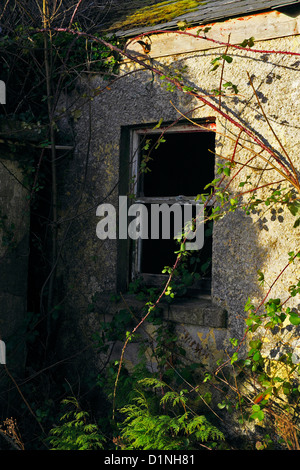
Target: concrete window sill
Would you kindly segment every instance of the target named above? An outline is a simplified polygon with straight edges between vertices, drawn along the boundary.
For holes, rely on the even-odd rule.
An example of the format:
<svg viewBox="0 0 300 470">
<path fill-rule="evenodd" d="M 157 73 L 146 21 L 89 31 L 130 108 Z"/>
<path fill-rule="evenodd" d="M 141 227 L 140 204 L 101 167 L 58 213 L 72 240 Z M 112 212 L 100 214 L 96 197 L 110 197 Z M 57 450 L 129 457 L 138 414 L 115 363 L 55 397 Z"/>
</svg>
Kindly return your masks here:
<svg viewBox="0 0 300 470">
<path fill-rule="evenodd" d="M 189 325 L 193 325 L 201 327 L 220 328 L 227 328 L 227 313 L 225 309 L 212 303 L 210 296 L 205 296 L 197 298 L 185 298 L 177 299 L 170 303 L 167 303 L 164 299 L 158 304 L 163 310 L 163 317 L 164 319 L 175 323 Z M 124 300 L 128 306 L 137 310 L 142 308 L 145 304 L 145 302 L 137 300 L 135 296 L 129 295 L 124 296 Z"/>
</svg>

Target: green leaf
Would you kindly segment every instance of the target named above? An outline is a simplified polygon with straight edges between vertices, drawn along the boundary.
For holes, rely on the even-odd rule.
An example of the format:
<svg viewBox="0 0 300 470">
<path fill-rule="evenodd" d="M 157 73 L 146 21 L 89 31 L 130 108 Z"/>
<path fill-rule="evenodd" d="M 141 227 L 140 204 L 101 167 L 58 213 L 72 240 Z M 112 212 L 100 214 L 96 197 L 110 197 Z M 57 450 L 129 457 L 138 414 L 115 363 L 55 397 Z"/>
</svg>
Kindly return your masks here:
<svg viewBox="0 0 300 470">
<path fill-rule="evenodd" d="M 244 310 L 245 312 L 251 310 L 249 309 L 254 309 L 254 307 L 252 303 L 251 304 L 251 300 L 249 297 L 245 305 Z"/>
<path fill-rule="evenodd" d="M 252 38 L 246 39 L 240 44 L 240 46 L 245 47 L 252 47 L 254 44 L 254 37 L 250 37 Z"/>
<path fill-rule="evenodd" d="M 226 403 L 222 402 L 224 403 L 218 403 L 217 405 L 219 409 L 224 409 L 226 407 Z"/>
<path fill-rule="evenodd" d="M 236 84 L 235 86 L 232 82 L 228 81 L 230 82 L 227 82 L 224 84 L 223 85 L 224 88 L 232 88 L 232 89 L 236 95 L 238 93 L 238 89 Z"/>
<path fill-rule="evenodd" d="M 256 413 L 256 419 L 260 420 L 258 421 L 263 421 L 264 417 L 264 413 L 261 409 L 260 411 Z"/>
<path fill-rule="evenodd" d="M 264 282 L 264 273 L 263 275 L 262 271 L 258 270 L 257 272 L 259 276 L 258 279 L 258 280 L 261 284 L 262 286 Z"/>
<path fill-rule="evenodd" d="M 264 418 L 264 412 L 261 410 L 260 405 L 256 404 L 252 406 L 253 413 L 251 414 L 250 419 L 258 419 L 256 420 L 262 421 Z"/>
<path fill-rule="evenodd" d="M 300 226 L 300 216 L 295 222 L 293 226 L 294 228 L 298 228 L 296 227 Z"/>
<path fill-rule="evenodd" d="M 230 360 L 231 364 L 232 364 L 238 360 L 238 353 L 236 352 L 234 353 L 233 354 L 231 358 L 231 362 Z"/>
<path fill-rule="evenodd" d="M 256 363 L 257 362 L 261 359 L 261 355 L 259 351 L 256 351 L 254 355 L 253 354 L 253 359 Z"/>
<path fill-rule="evenodd" d="M 155 125 L 153 129 L 155 129 L 160 128 L 163 121 L 163 119 L 162 117 L 156 125 Z M 162 78 L 161 76 L 160 78 Z"/>
<path fill-rule="evenodd" d="M 289 318 L 290 323 L 296 326 L 300 324 L 300 317 L 298 316 L 291 315 Z"/>
<path fill-rule="evenodd" d="M 291 202 L 293 203 L 288 204 L 288 208 L 292 214 L 292 215 L 296 216 L 300 210 L 300 201 L 296 201 L 298 200 Z"/>
<path fill-rule="evenodd" d="M 229 340 L 234 347 L 237 347 L 238 343 L 238 339 L 234 338 L 230 338 Z"/>
<path fill-rule="evenodd" d="M 234 60 L 233 59 L 232 57 L 225 54 L 223 54 L 222 57 L 226 62 L 230 63 Z"/>
<path fill-rule="evenodd" d="M 284 394 L 287 395 L 289 395 L 291 391 L 291 384 L 287 382 L 284 382 L 282 386 Z"/>
<path fill-rule="evenodd" d="M 262 342 L 259 340 L 251 340 L 249 343 L 249 345 L 252 349 L 259 350 L 262 346 Z"/>
</svg>

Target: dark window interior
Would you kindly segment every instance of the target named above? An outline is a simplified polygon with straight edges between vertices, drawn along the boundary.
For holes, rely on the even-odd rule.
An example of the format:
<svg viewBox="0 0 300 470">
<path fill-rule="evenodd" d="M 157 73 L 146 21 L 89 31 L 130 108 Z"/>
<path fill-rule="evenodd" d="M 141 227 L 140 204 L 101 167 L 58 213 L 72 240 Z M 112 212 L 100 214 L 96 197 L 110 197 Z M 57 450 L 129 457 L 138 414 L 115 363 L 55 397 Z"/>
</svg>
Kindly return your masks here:
<svg viewBox="0 0 300 470">
<path fill-rule="evenodd" d="M 150 157 L 153 159 L 148 162 L 148 166 L 151 171 L 144 174 L 141 190 L 144 196 L 163 197 L 183 195 L 190 196 L 195 196 L 202 192 L 207 183 L 213 179 L 214 171 L 214 156 L 215 140 L 215 134 L 212 132 L 181 132 L 179 133 L 169 133 L 164 136 L 165 142 L 159 144 L 157 148 L 151 151 Z M 147 134 L 146 139 L 150 139 L 154 146 L 157 141 L 159 135 Z"/>
<path fill-rule="evenodd" d="M 170 239 L 162 239 L 161 233 L 162 223 L 162 214 L 160 214 L 160 238 L 156 240 L 149 237 L 149 239 L 141 241 L 142 245 L 141 270 L 144 273 L 161 274 L 162 270 L 165 266 L 172 266 L 176 259 L 175 251 L 178 251 L 179 245 L 174 238 L 177 235 L 171 230 Z M 197 256 L 201 257 L 202 265 L 211 255 L 211 236 L 205 240 L 205 244 L 202 250 L 197 251 Z M 170 214 L 170 221 L 171 229 L 174 227 L 173 221 L 174 219 L 172 211 Z M 150 234 L 151 226 L 151 220 L 149 216 L 148 226 Z M 148 210 L 148 214 L 151 214 L 150 205 L 146 204 Z M 182 219 L 182 227 L 184 223 Z"/>
<path fill-rule="evenodd" d="M 204 192 L 204 187 L 214 179 L 214 165 L 215 133 L 210 131 L 194 132 L 189 132 L 168 133 L 164 135 L 165 142 L 160 143 L 155 149 L 159 134 L 151 134 L 141 137 L 141 149 L 146 141 L 151 141 L 149 149 L 141 155 L 148 153 L 151 148 L 150 159 L 147 163 L 147 167 L 151 170 L 143 174 L 139 179 L 139 196 L 148 197 L 160 197 L 164 198 L 182 195 L 187 196 L 195 196 L 200 193 Z M 170 239 L 165 240 L 161 239 L 155 240 L 150 239 L 141 241 L 141 273 L 160 274 L 165 265 L 172 266 L 177 258 L 173 251 L 178 251 L 178 245 L 173 238 L 172 232 Z M 205 246 L 198 252 L 192 254 L 197 257 L 197 268 L 206 280 L 205 285 L 205 293 L 210 293 L 210 286 L 211 270 L 209 261 L 212 253 L 212 240 L 211 231 L 206 228 Z M 203 273 L 203 266 L 209 265 L 207 270 Z M 171 227 L 173 227 L 172 218 L 171 219 Z"/>
</svg>

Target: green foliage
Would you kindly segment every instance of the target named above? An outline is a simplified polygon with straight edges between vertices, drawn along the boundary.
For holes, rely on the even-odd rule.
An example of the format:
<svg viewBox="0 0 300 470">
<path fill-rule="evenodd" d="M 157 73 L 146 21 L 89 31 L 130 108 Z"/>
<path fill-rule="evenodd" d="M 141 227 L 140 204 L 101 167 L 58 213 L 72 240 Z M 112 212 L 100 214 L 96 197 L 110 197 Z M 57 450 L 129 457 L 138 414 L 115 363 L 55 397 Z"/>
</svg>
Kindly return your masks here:
<svg viewBox="0 0 300 470">
<path fill-rule="evenodd" d="M 268 443 L 256 442 L 256 449 L 270 448 L 277 439 L 284 448 L 298 448 L 298 429 L 300 417 L 298 411 L 298 407 L 300 400 L 300 388 L 299 383 L 300 369 L 298 353 L 294 350 L 292 338 L 298 338 L 299 313 L 288 307 L 284 308 L 284 303 L 278 298 L 270 298 L 263 306 L 261 310 L 257 309 L 249 298 L 245 305 L 247 334 L 251 336 L 246 357 L 238 353 L 239 343 L 235 338 L 231 339 L 232 346 L 237 350 L 231 354 L 231 364 L 233 368 L 235 377 L 241 376 L 242 382 L 253 384 L 253 393 L 239 394 L 238 398 L 227 401 L 226 408 L 230 413 L 234 408 L 240 412 L 243 425 L 253 422 L 259 423 L 267 429 L 273 437 L 268 436 Z M 275 335 L 278 339 L 276 343 L 276 360 L 272 360 L 272 354 L 266 354 L 263 350 L 267 334 Z M 288 289 L 294 295 L 299 295 L 299 282 Z M 282 425 L 274 426 L 273 422 L 274 416 Z M 259 270 L 259 279 L 264 281 L 264 275 Z M 285 336 L 288 331 L 291 341 Z M 225 409 L 225 403 L 219 409 Z"/>
<path fill-rule="evenodd" d="M 199 371 L 203 364 L 185 364 L 185 349 L 178 346 L 178 336 L 174 328 L 163 320 L 160 309 L 152 306 L 159 292 L 156 288 L 149 289 L 139 278 L 131 283 L 129 292 L 146 302 L 142 315 L 151 310 L 147 320 L 155 327 L 151 337 L 140 344 L 139 363 L 129 373 L 123 366 L 121 370 L 117 396 L 119 428 L 121 432 L 122 448 L 131 449 L 183 450 L 200 448 L 204 445 L 210 448 L 217 448 L 225 435 L 197 407 L 198 402 L 212 395 L 193 394 L 186 389 L 194 390 L 200 383 L 210 385 L 214 377 L 207 371 L 203 379 Z M 3 67 L 0 78 L 6 82 L 10 96 L 8 112 L 22 120 L 28 128 L 36 121 L 41 130 L 49 118 L 46 102 L 53 99 L 58 88 L 65 87 L 66 92 L 72 91 L 79 73 L 95 72 L 107 78 L 118 72 L 119 56 L 104 45 L 82 36 L 72 36 L 64 32 L 47 35 L 48 58 L 51 65 L 51 94 L 46 88 L 44 64 L 45 58 L 44 35 L 30 28 L 17 27 L 11 36 L 2 36 L 0 42 Z M 252 334 L 246 357 L 240 357 L 238 338 L 229 339 L 232 350 L 228 363 L 231 369 L 226 378 L 222 376 L 222 393 L 227 383 L 230 391 L 219 404 L 219 409 L 229 412 L 238 411 L 242 422 L 266 424 L 271 412 L 279 409 L 288 414 L 291 426 L 297 429 L 299 418 L 297 409 L 300 398 L 299 378 L 300 370 L 298 353 L 283 340 L 279 345 L 278 363 L 286 368 L 284 377 L 272 369 L 272 360 L 264 355 L 262 337 L 276 333 L 282 338 L 287 324 L 298 337 L 299 313 L 285 306 L 285 302 L 278 298 L 271 298 L 258 310 L 249 298 L 246 304 L 246 332 Z M 253 191 L 248 202 L 244 206 L 236 194 L 220 186 L 223 179 L 232 177 L 234 162 L 217 163 L 217 176 L 205 189 L 211 193 L 198 196 L 204 202 L 208 196 L 214 196 L 215 205 L 206 215 L 211 223 L 229 213 L 241 208 L 248 214 L 262 206 L 266 209 L 273 204 L 280 204 L 286 207 L 295 218 L 294 229 L 300 226 L 300 201 L 289 188 L 271 188 L 269 197 L 260 200 Z M 104 448 L 106 442 L 97 425 L 90 422 L 88 413 L 81 410 L 76 399 L 63 400 L 63 405 L 71 405 L 72 409 L 63 414 L 58 425 L 50 430 L 49 442 L 53 449 L 66 450 L 88 450 Z M 190 286 L 209 269 L 210 260 L 202 261 L 200 253 L 187 253 L 181 236 L 177 253 L 181 262 L 174 272 L 171 267 L 165 267 L 163 273 L 174 275 L 165 292 L 165 297 L 171 302 L 177 296 L 184 295 Z M 126 339 L 139 340 L 138 336 L 130 333 L 138 318 L 135 311 L 127 308 L 118 308 L 112 320 L 100 322 L 99 332 L 93 336 L 95 348 L 102 353 L 109 353 L 112 343 Z M 200 3 L 192 1 L 173 2 L 167 1 L 143 10 L 141 21 L 157 21 L 157 14 L 172 15 L 179 14 L 175 7 L 193 9 Z M 172 67 L 159 77 L 167 91 L 176 91 L 179 85 L 183 92 L 195 92 L 194 88 L 184 84 L 185 67 Z M 105 372 L 96 381 L 111 402 L 119 363 L 107 364 Z M 0 212 L 0 227 L 3 233 L 2 244 L 12 246 L 15 227 L 7 224 L 7 217 Z M 45 399 L 43 404 L 37 403 L 34 409 L 38 422 L 44 422 L 52 411 L 52 401 Z M 23 165 L 25 184 L 32 186 L 36 160 L 30 158 Z M 232 63 L 233 59 L 227 52 L 211 60 L 212 72 Z M 26 336 L 28 344 L 36 339 L 37 333 L 35 327 L 40 318 L 29 315 Z M 150 141 L 145 141 L 140 173 L 150 172 Z M 238 86 L 221 78 L 219 88 L 212 91 L 220 97 L 226 90 L 238 94 Z M 240 392 L 237 383 L 238 376 L 247 377 L 252 387 L 250 392 Z M 300 292 L 300 280 L 288 287 L 289 296 L 296 297 Z M 149 378 L 146 353 L 158 370 Z M 290 251 L 288 263 L 298 262 L 300 254 Z M 239 187 L 252 186 L 251 176 L 247 175 Z M 44 188 L 40 178 L 32 189 L 36 193 Z M 253 47 L 254 37 L 242 42 L 241 47 Z M 268 437 L 255 448 L 266 448 L 272 440 Z M 266 282 L 264 273 L 258 270 L 258 282 L 262 285 Z M 102 91 L 96 88 L 90 97 L 83 94 L 83 98 L 91 99 Z M 80 110 L 75 110 L 72 115 L 73 120 L 80 118 Z M 119 45 L 119 40 L 109 38 L 110 43 Z M 95 307 L 92 303 L 87 311 L 94 311 Z M 12 63 L 11 57 L 23 58 Z M 285 442 L 290 443 L 290 436 L 284 436 Z M 43 140 L 41 146 L 47 146 L 50 142 Z M 161 138 L 156 145 L 163 143 Z M 231 397 L 234 390 L 237 396 Z"/>
<path fill-rule="evenodd" d="M 47 103 L 48 99 L 58 98 L 57 93 L 64 87 L 65 91 L 71 92 L 79 75 L 86 72 L 97 72 L 106 78 L 113 76 L 118 72 L 119 56 L 104 45 L 80 36 L 74 36 L 65 32 L 54 33 L 47 36 L 47 45 L 49 57 L 51 64 L 51 90 L 52 96 L 48 96 L 48 91 L 46 85 L 44 65 L 44 33 L 36 32 L 35 28 L 18 26 L 12 34 L 1 37 L 0 42 L 3 65 L 0 75 L 0 79 L 5 82 L 10 99 L 6 108 L 7 114 L 12 114 L 27 123 L 40 121 L 42 125 L 47 123 L 48 116 Z M 112 37 L 110 40 L 111 44 L 121 45 L 121 41 Z M 12 57 L 18 57 L 21 59 L 12 61 Z M 96 32 L 94 37 L 100 37 Z"/>
<path fill-rule="evenodd" d="M 71 397 L 71 398 L 63 400 L 63 405 L 71 405 L 75 410 L 68 411 L 60 418 L 61 424 L 51 429 L 49 438 L 48 439 L 51 446 L 51 450 L 92 450 L 103 449 L 105 439 L 104 437 L 98 428 L 97 425 L 89 422 L 89 416 L 87 412 L 81 410 L 77 402 L 77 400 Z"/>
<path fill-rule="evenodd" d="M 229 413 L 238 413 L 238 420 L 245 429 L 253 423 L 260 425 L 268 437 L 255 443 L 255 449 L 271 448 L 279 444 L 284 448 L 293 449 L 299 448 L 299 414 L 298 409 L 300 398 L 299 376 L 300 372 L 298 349 L 295 345 L 299 336 L 300 315 L 297 309 L 288 307 L 287 301 L 300 294 L 300 283 L 299 279 L 286 288 L 287 298 L 284 300 L 267 295 L 259 307 L 249 298 L 244 307 L 246 328 L 241 342 L 236 338 L 230 338 L 231 348 L 229 359 L 224 363 L 232 369 L 218 369 L 227 372 L 220 379 L 225 396 L 218 405 L 219 410 Z M 291 226 L 291 235 L 299 224 L 299 199 L 289 187 L 271 186 L 266 197 L 258 198 L 250 174 L 239 184 L 239 188 L 250 187 L 248 203 L 244 205 L 241 198 L 231 193 L 229 187 L 221 184 L 225 179 L 232 176 L 233 161 L 222 164 L 217 164 L 217 178 L 204 188 L 210 190 L 215 202 L 210 218 L 215 221 L 225 216 L 228 212 L 243 209 L 247 215 L 258 212 L 260 206 L 266 211 L 273 206 L 288 209 L 297 220 Z M 298 251 L 289 251 L 286 263 L 295 264 L 299 262 L 300 255 Z M 264 273 L 258 268 L 258 283 L 263 287 L 272 288 L 268 284 Z M 213 377 L 208 371 L 203 382 L 209 383 Z M 274 348 L 268 351 L 268 345 L 275 341 Z M 214 62 L 216 69 L 220 64 L 219 59 Z M 242 343 L 247 343 L 246 352 Z M 252 43 L 243 45 L 251 47 Z"/>
<path fill-rule="evenodd" d="M 183 389 L 179 392 L 171 390 L 160 394 L 155 395 L 154 391 L 163 391 L 167 386 L 165 382 L 152 378 L 147 378 L 139 382 L 140 387 L 132 403 L 122 408 L 120 412 L 126 416 L 124 422 L 120 425 L 122 442 L 125 449 L 148 450 L 148 449 L 167 450 L 181 450 L 200 449 L 203 442 L 208 447 L 212 448 L 218 444 L 216 442 L 224 439 L 222 432 L 209 422 L 204 415 L 199 415 L 187 409 L 188 401 L 188 391 Z M 150 387 L 153 391 L 153 393 L 148 396 L 145 390 Z"/>
<path fill-rule="evenodd" d="M 239 45 L 243 47 L 247 47 L 251 48 L 254 44 L 254 37 L 250 37 L 249 39 L 246 39 Z"/>
<path fill-rule="evenodd" d="M 169 67 L 168 71 L 160 75 L 159 78 L 162 82 L 162 86 L 166 91 L 175 92 L 178 84 L 182 85 L 182 91 L 184 92 L 195 91 L 195 88 L 188 86 L 184 84 L 184 78 L 188 68 L 186 64 L 181 66 L 177 65 L 176 67 Z"/>
<path fill-rule="evenodd" d="M 222 55 L 217 57 L 213 59 L 212 58 L 211 65 L 213 66 L 211 70 L 211 71 L 215 71 L 221 64 L 221 61 L 227 61 L 225 62 L 230 63 L 233 61 L 232 57 L 226 54 L 222 54 Z"/>
</svg>

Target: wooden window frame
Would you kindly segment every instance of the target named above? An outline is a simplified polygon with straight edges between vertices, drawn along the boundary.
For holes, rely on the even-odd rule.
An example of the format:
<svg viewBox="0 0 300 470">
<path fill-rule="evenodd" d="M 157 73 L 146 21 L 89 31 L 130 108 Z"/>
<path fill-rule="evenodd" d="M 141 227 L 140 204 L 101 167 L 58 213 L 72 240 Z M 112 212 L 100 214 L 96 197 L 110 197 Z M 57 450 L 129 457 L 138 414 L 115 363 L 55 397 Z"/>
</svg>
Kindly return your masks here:
<svg viewBox="0 0 300 470">
<path fill-rule="evenodd" d="M 173 133 L 181 134 L 195 132 L 210 132 L 216 129 L 215 119 L 207 119 L 205 120 L 195 120 L 195 124 L 178 123 L 177 125 L 171 126 L 167 123 L 156 129 L 152 125 L 132 126 L 124 127 L 121 133 L 121 152 L 120 171 L 127 180 L 127 186 L 120 175 L 120 194 L 128 194 L 129 188 L 129 180 L 133 180 L 134 175 L 138 174 L 140 159 L 140 136 L 147 136 L 147 134 L 155 134 L 159 137 L 163 131 L 166 135 Z M 147 285 L 152 286 L 161 285 L 166 279 L 166 275 L 160 274 L 143 273 L 140 269 L 141 245 L 142 240 L 138 239 L 137 241 L 127 240 L 127 245 L 123 240 L 119 245 L 119 266 L 121 270 L 118 277 L 118 288 L 122 290 L 136 277 L 142 277 Z M 195 199 L 196 195 L 189 196 L 161 197 L 146 197 L 138 195 L 137 178 L 131 191 L 135 196 L 132 202 L 145 204 L 148 203 L 154 203 L 158 204 L 167 203 L 171 205 L 175 203 L 195 203 Z M 199 286 L 199 292 L 202 287 Z"/>
</svg>

